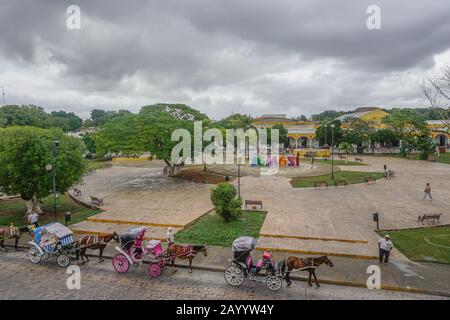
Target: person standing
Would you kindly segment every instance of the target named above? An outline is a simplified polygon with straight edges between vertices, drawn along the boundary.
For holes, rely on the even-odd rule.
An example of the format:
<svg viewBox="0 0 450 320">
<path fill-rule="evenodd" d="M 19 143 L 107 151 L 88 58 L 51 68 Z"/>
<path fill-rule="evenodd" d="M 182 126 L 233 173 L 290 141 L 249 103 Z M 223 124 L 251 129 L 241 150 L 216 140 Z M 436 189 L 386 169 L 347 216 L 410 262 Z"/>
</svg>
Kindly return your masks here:
<svg viewBox="0 0 450 320">
<path fill-rule="evenodd" d="M 389 235 L 385 235 L 383 239 L 382 237 L 378 242 L 379 252 L 379 262 L 382 263 L 384 259 L 384 263 L 387 264 L 388 262 L 390 253 L 393 247 L 393 244 L 391 240 Z"/>
<path fill-rule="evenodd" d="M 168 245 L 169 246 L 173 244 L 174 244 L 174 238 L 173 229 L 172 227 L 168 227 L 166 235 L 166 238 Z"/>
<path fill-rule="evenodd" d="M 37 212 L 33 211 L 28 215 L 28 222 L 36 228 L 40 227 L 39 226 L 38 219 L 39 221 L 39 216 Z"/>
<path fill-rule="evenodd" d="M 426 183 L 426 188 L 425 186 L 423 200 L 425 199 L 428 194 L 429 197 L 431 201 L 432 199 L 431 192 L 431 188 L 430 183 Z"/>
</svg>

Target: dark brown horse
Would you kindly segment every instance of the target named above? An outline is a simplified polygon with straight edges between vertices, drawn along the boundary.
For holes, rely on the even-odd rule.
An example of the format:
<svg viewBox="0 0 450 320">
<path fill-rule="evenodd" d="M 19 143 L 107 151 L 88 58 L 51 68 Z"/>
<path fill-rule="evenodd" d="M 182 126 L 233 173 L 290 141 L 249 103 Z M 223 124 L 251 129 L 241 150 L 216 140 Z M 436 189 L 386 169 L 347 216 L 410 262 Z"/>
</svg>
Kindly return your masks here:
<svg viewBox="0 0 450 320">
<path fill-rule="evenodd" d="M 30 231 L 29 227 L 3 227 L 1 228 L 0 229 L 0 247 L 3 251 L 7 251 L 5 245 L 4 246 L 4 241 L 8 239 L 14 239 L 15 242 L 14 245 L 15 250 L 19 250 L 17 248 L 19 240 L 23 234 L 23 232 L 30 232 Z"/>
<path fill-rule="evenodd" d="M 174 264 L 176 259 L 189 259 L 189 272 L 192 273 L 192 261 L 195 257 L 197 253 L 201 252 L 206 258 L 207 254 L 206 247 L 205 245 L 181 245 L 171 244 L 167 250 L 167 254 L 170 259 L 173 271 L 176 271 Z"/>
<path fill-rule="evenodd" d="M 317 288 L 320 287 L 315 273 L 315 269 L 324 263 L 329 266 L 333 268 L 333 263 L 329 260 L 327 256 L 313 257 L 308 258 L 304 259 L 294 256 L 290 256 L 284 260 L 282 266 L 281 270 L 283 273 L 286 272 L 286 278 L 287 286 L 290 286 L 292 283 L 290 279 L 290 272 L 295 271 L 309 271 L 309 277 L 308 282 L 309 286 L 312 286 L 311 277 L 314 276 L 315 281 Z"/>
<path fill-rule="evenodd" d="M 100 252 L 99 257 L 99 263 L 104 262 L 102 255 L 105 248 L 110 241 L 114 239 L 117 243 L 121 243 L 118 235 L 115 231 L 111 234 L 103 235 L 88 235 L 84 236 L 78 240 L 78 244 L 80 249 L 80 255 L 83 263 L 85 263 L 84 258 L 85 256 L 87 262 L 90 260 L 86 254 L 86 249 L 91 249 L 96 250 L 97 248 Z"/>
</svg>

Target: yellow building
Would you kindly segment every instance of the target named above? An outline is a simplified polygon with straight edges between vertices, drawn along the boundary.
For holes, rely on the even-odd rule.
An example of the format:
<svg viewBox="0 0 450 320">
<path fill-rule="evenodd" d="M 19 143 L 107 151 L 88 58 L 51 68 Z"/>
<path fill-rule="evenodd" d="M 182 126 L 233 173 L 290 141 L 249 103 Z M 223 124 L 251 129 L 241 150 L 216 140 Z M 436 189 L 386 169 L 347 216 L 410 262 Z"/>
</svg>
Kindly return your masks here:
<svg viewBox="0 0 450 320">
<path fill-rule="evenodd" d="M 284 114 L 271 114 L 264 115 L 254 120 L 253 125 L 257 128 L 270 128 L 276 124 L 281 124 L 288 130 L 289 147 L 297 149 L 308 148 L 316 149 L 320 147 L 319 142 L 316 138 L 316 130 L 321 124 L 317 122 L 307 121 L 297 121 L 289 118 Z M 371 122 L 378 130 L 387 126 L 381 120 L 389 114 L 378 107 L 362 107 L 357 109 L 353 112 L 341 116 L 335 119 L 344 122 L 351 118 L 359 118 Z M 447 125 L 442 121 L 438 120 L 429 120 L 427 123 L 430 130 L 431 139 L 440 146 L 448 146 L 450 138 L 449 129 Z"/>
<path fill-rule="evenodd" d="M 287 118 L 286 114 L 271 114 L 269 115 L 264 115 L 254 120 L 253 124 L 257 129 L 270 128 L 276 124 L 281 124 L 288 130 L 289 147 L 294 148 L 319 148 L 319 142 L 315 139 L 316 137 L 315 133 L 319 123 L 312 122 L 308 121 L 298 121 L 291 119 Z"/>
</svg>

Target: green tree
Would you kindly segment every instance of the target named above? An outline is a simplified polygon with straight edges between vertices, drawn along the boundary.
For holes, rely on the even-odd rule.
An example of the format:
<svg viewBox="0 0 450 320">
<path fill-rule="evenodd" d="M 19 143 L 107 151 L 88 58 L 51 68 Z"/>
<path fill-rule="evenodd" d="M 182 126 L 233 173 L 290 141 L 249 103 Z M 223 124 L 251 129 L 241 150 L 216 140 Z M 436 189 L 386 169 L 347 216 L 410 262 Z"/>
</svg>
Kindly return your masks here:
<svg viewBox="0 0 450 320">
<path fill-rule="evenodd" d="M 276 125 L 272 126 L 272 129 L 278 129 L 279 131 L 279 143 L 284 145 L 286 148 L 288 145 L 288 130 L 281 124 L 274 124 Z M 270 132 L 268 132 L 268 140 L 271 137 Z"/>
<path fill-rule="evenodd" d="M 45 112 L 43 108 L 37 106 L 31 105 L 24 105 L 20 106 L 16 105 L 7 105 L 0 108 L 0 123 L 2 127 L 17 126 L 31 126 L 43 128 L 47 128 L 50 123 L 50 115 Z"/>
<path fill-rule="evenodd" d="M 420 136 L 422 137 L 418 137 L 416 143 L 417 149 L 420 153 L 419 157 L 423 160 L 428 160 L 431 155 L 436 152 L 436 143 L 434 143 L 432 139 L 428 136 Z"/>
<path fill-rule="evenodd" d="M 55 139 L 59 140 L 54 164 L 52 169 L 56 174 L 56 192 L 63 193 L 82 177 L 85 167 L 83 158 L 84 148 L 80 139 L 68 136 L 58 129 L 43 129 L 26 126 L 19 127 L 15 126 L 0 130 L 0 192 L 10 195 L 20 195 L 27 203 L 27 213 L 34 209 L 41 213 L 40 200 L 51 194 L 53 187 L 52 173 L 46 170 L 46 164 L 52 164 L 52 147 Z"/>
<path fill-rule="evenodd" d="M 429 131 L 425 119 L 420 114 L 415 111 L 411 109 L 397 109 L 383 119 L 382 122 L 388 125 L 389 128 L 394 131 L 397 136 L 401 139 L 405 139 L 417 136 L 427 135 Z"/>
<path fill-rule="evenodd" d="M 98 156 L 103 157 L 109 154 L 118 154 L 126 156 L 135 156 L 143 153 L 146 149 L 141 142 L 137 115 L 125 113 L 120 116 L 115 117 L 107 121 L 102 125 L 96 135 L 95 142 L 96 152 Z"/>
<path fill-rule="evenodd" d="M 82 136 L 82 140 L 85 145 L 87 151 L 91 154 L 96 154 L 96 142 L 95 144 L 96 135 L 93 133 L 84 133 Z"/>
<path fill-rule="evenodd" d="M 358 118 L 351 117 L 344 123 L 342 141 L 343 141 L 360 146 L 365 142 L 369 140 L 372 134 L 375 130 L 372 123 L 368 121 Z"/>
<path fill-rule="evenodd" d="M 178 129 L 187 129 L 191 134 L 193 140 L 194 121 L 202 121 L 203 129 L 210 127 L 212 123 L 207 116 L 188 106 L 181 104 L 157 104 L 142 107 L 138 115 L 138 122 L 140 142 L 147 150 L 156 155 L 159 159 L 163 159 L 170 168 L 169 175 L 176 175 L 176 171 L 180 164 L 172 163 L 171 158 L 171 154 L 173 147 L 179 143 L 178 141 L 171 141 L 172 132 Z"/>
<path fill-rule="evenodd" d="M 66 132 L 70 131 L 74 131 L 80 128 L 81 127 L 83 122 L 82 119 L 77 116 L 72 112 L 69 113 L 64 111 L 56 111 L 52 112 L 51 111 L 51 116 L 49 122 L 49 126 L 52 127 L 56 127 L 60 128 L 64 131 Z"/>
<path fill-rule="evenodd" d="M 348 162 L 348 156 L 351 152 L 352 154 L 353 149 L 352 145 L 349 143 L 344 141 L 340 143 L 339 146 L 340 151 L 343 151 L 346 155 L 345 163 L 347 164 Z"/>
<path fill-rule="evenodd" d="M 225 183 L 221 183 L 216 186 L 211 192 L 211 200 L 214 206 L 216 213 L 222 217 L 226 222 L 236 219 L 241 213 L 241 207 L 242 203 L 241 199 L 236 197 L 237 192 L 235 187 L 231 184 Z"/>
<path fill-rule="evenodd" d="M 326 144 L 330 146 L 331 146 L 332 142 L 332 133 L 333 131 L 335 145 L 338 145 L 342 139 L 342 134 L 341 121 L 339 120 L 334 120 L 332 121 L 328 121 L 322 122 L 320 126 L 316 129 L 316 137 L 319 141 L 320 146 L 321 145 L 325 145 Z M 334 129 L 331 128 L 331 124 L 335 125 Z"/>
<path fill-rule="evenodd" d="M 399 139 L 398 134 L 397 136 L 396 132 L 389 128 L 383 128 L 378 130 L 377 130 L 371 134 L 371 140 L 375 143 L 379 143 L 385 146 L 386 147 L 392 147 L 398 145 Z"/>
</svg>

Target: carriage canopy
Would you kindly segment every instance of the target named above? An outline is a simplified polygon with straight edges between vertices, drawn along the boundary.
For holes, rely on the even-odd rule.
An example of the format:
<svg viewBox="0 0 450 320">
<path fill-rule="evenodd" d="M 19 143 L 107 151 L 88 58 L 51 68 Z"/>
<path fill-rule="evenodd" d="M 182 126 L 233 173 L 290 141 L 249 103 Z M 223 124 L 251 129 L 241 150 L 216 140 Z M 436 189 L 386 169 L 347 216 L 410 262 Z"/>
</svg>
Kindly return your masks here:
<svg viewBox="0 0 450 320">
<path fill-rule="evenodd" d="M 60 223 L 56 222 L 52 223 L 51 223 L 44 226 L 42 227 L 49 233 L 55 235 L 58 239 L 62 239 L 73 235 L 73 232 L 67 227 Z"/>
<path fill-rule="evenodd" d="M 239 252 L 250 251 L 254 249 L 258 241 L 259 240 L 248 236 L 243 236 L 234 240 L 232 246 L 232 252 L 234 253 Z"/>
</svg>

